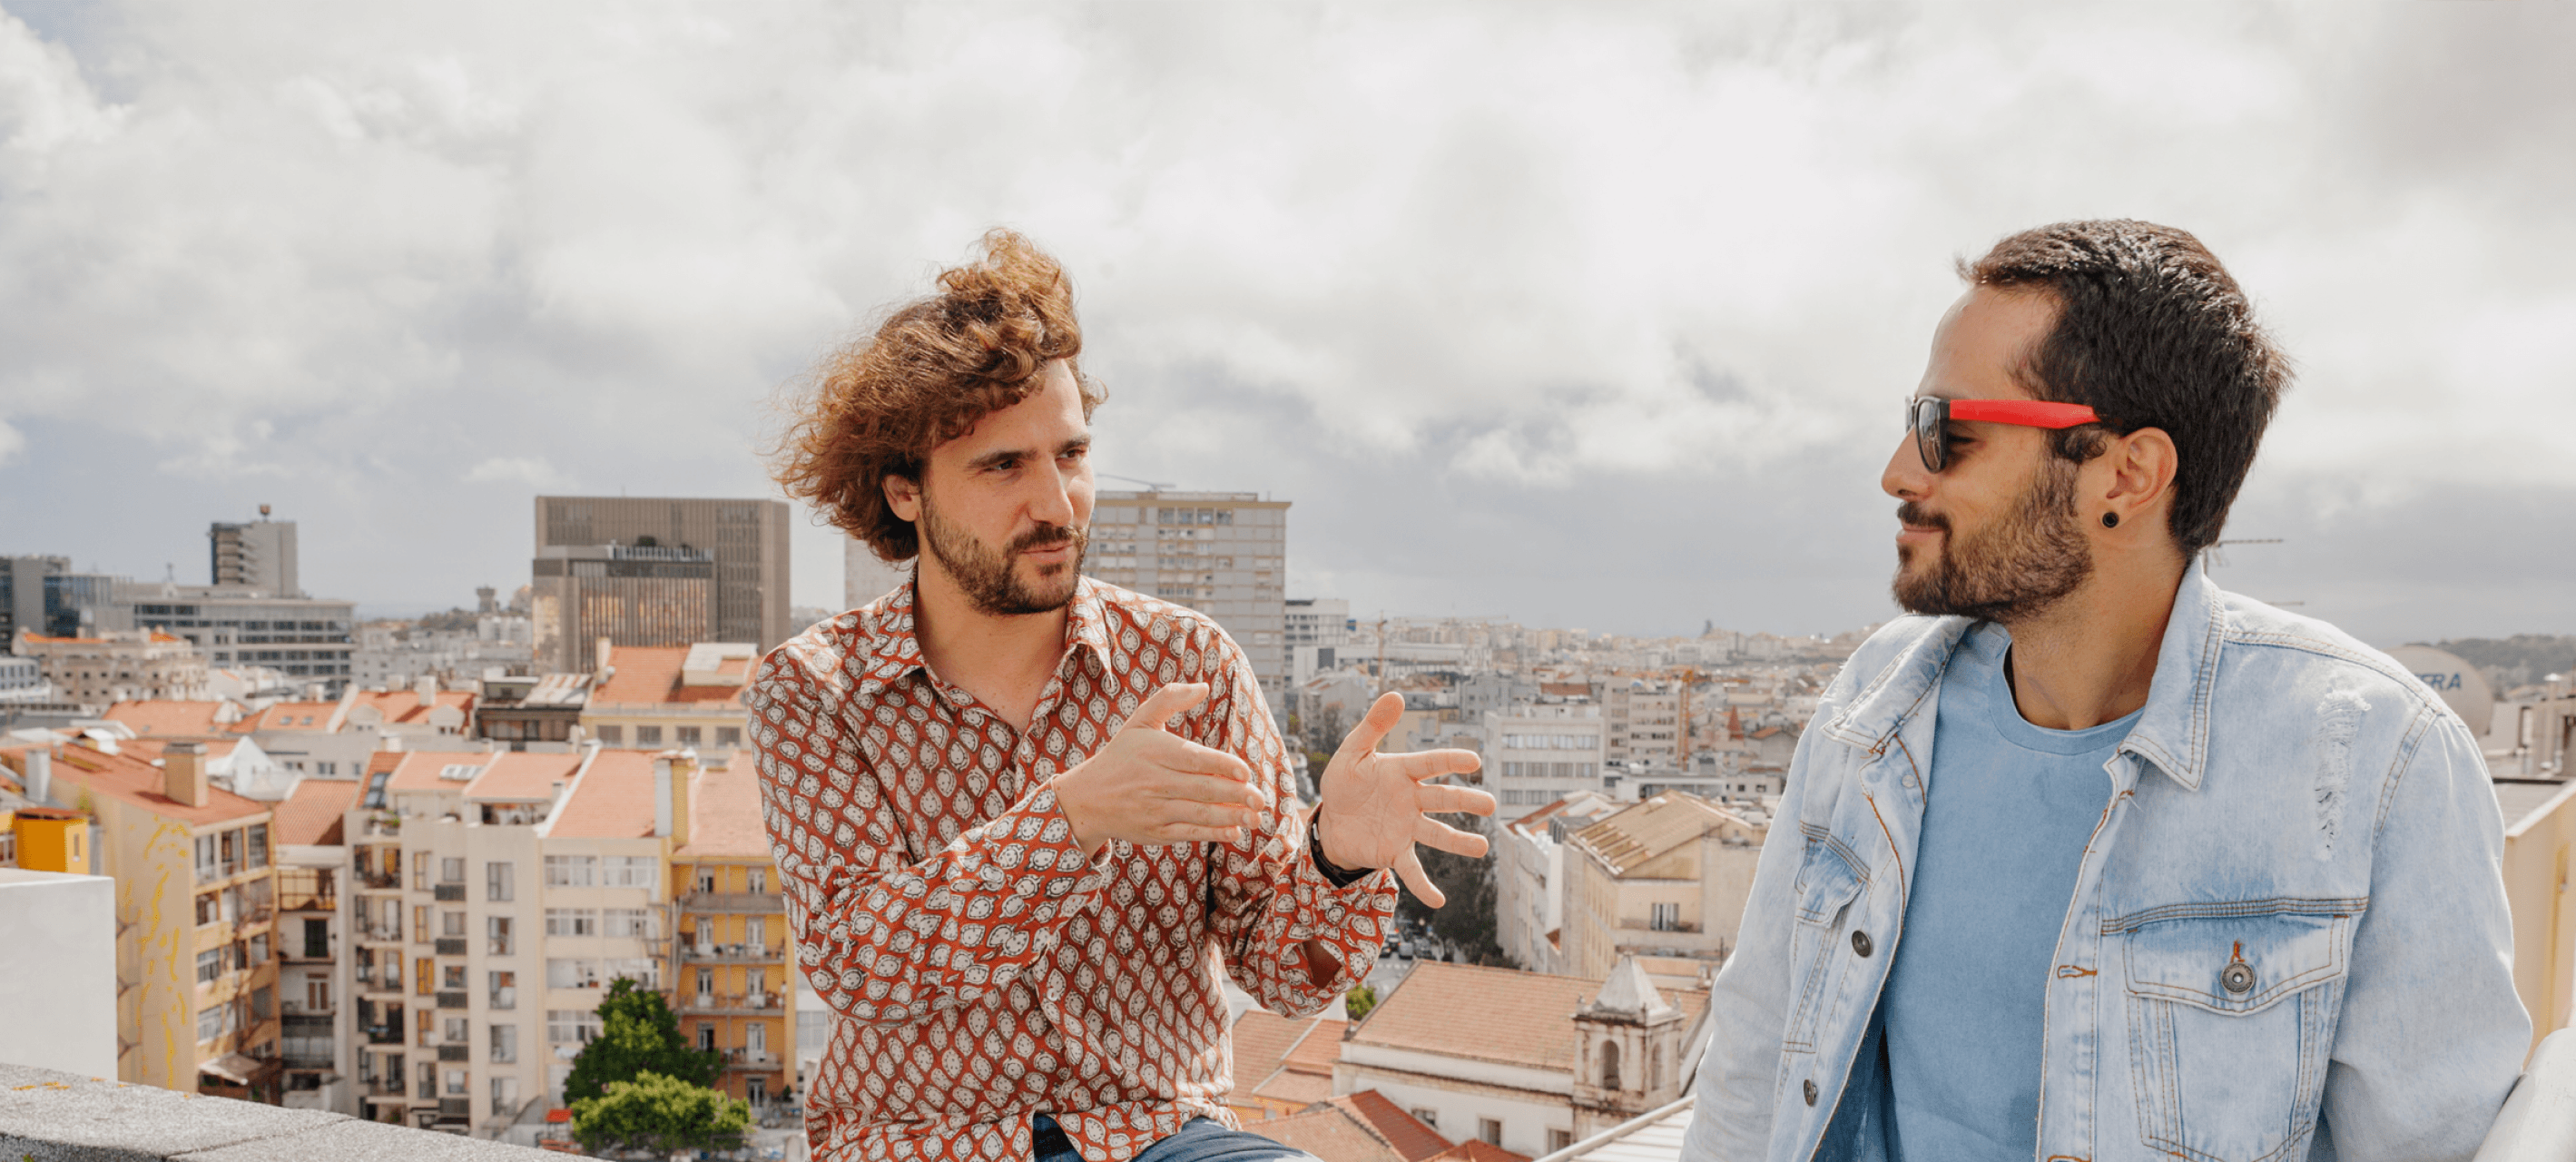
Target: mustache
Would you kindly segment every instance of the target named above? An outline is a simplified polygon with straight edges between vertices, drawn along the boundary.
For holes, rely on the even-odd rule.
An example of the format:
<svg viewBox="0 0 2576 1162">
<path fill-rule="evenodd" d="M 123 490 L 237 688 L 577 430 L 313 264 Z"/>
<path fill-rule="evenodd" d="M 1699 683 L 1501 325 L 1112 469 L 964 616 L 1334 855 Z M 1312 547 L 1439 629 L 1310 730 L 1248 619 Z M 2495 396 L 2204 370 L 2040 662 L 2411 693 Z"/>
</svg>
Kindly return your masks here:
<svg viewBox="0 0 2576 1162">
<path fill-rule="evenodd" d="M 1901 504 L 1896 514 L 1901 523 L 1914 526 L 1936 528 L 1946 533 L 1951 531 L 1948 518 L 1924 508 L 1915 502 L 1908 501 Z"/>
<path fill-rule="evenodd" d="M 1069 543 L 1079 547 L 1087 542 L 1087 533 L 1083 529 L 1067 525 L 1046 525 L 1042 524 L 1013 538 L 1005 550 L 1010 554 L 1028 550 L 1051 548 Z"/>
</svg>

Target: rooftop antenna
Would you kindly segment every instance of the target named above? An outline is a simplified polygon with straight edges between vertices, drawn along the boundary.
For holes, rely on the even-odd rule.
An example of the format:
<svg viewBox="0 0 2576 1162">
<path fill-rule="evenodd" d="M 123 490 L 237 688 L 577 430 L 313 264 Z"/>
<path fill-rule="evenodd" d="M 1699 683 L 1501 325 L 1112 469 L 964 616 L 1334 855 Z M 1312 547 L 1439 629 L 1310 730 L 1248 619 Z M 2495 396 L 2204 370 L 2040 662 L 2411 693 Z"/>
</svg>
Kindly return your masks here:
<svg viewBox="0 0 2576 1162">
<path fill-rule="evenodd" d="M 1096 477 L 1125 481 L 1144 486 L 1148 491 L 1159 492 L 1170 491 L 1178 488 L 1176 483 L 1150 481 L 1145 479 L 1111 473 L 1095 472 Z"/>
</svg>

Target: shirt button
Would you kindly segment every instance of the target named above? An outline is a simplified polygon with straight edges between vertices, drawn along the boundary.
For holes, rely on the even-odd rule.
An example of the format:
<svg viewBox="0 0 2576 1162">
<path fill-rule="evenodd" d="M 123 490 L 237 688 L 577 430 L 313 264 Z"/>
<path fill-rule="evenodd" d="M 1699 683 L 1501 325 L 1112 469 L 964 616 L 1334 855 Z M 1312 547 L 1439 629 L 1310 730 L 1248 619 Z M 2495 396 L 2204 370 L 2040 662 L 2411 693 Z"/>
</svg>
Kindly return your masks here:
<svg viewBox="0 0 2576 1162">
<path fill-rule="evenodd" d="M 1874 947 L 1873 943 L 1865 931 L 1854 930 L 1851 940 L 1854 951 L 1861 957 L 1866 958 L 1872 955 Z"/>
<path fill-rule="evenodd" d="M 1819 1089 L 1811 1079 L 1803 1082 L 1803 1094 L 1806 1105 L 1812 1107 L 1817 1104 L 1819 1097 Z"/>
</svg>

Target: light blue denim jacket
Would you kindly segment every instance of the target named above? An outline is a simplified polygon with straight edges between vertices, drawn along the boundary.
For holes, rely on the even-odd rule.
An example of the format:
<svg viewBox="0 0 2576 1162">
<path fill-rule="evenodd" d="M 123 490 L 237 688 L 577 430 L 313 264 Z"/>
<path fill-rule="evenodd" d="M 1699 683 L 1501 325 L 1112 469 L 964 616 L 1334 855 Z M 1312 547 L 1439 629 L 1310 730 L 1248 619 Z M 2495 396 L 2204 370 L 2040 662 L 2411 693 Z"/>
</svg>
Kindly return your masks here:
<svg viewBox="0 0 2576 1162">
<path fill-rule="evenodd" d="M 2037 1160 L 2469 1159 L 2516 1079 L 2532 1033 L 2511 978 L 2512 935 L 2500 871 L 2503 826 L 2479 748 L 2461 721 L 2394 661 L 2327 625 L 2219 591 L 2195 565 L 2181 582 L 2143 715 L 2107 765 L 2113 794 L 2082 859 L 2047 987 Z M 1831 1122 L 1899 942 L 1920 830 L 1942 674 L 1969 621 L 1908 616 L 1871 637 L 1832 684 L 1800 746 L 1760 861 L 1734 955 L 1717 977 L 1685 1159 L 1806 1162 Z"/>
</svg>

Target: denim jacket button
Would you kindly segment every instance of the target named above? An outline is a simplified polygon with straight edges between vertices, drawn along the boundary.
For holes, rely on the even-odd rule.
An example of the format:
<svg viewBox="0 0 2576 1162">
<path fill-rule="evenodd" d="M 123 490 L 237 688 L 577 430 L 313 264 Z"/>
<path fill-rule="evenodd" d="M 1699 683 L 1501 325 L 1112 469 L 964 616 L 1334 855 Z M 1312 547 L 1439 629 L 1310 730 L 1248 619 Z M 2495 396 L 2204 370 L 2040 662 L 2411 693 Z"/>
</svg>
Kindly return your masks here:
<svg viewBox="0 0 2576 1162">
<path fill-rule="evenodd" d="M 1804 1082 L 1803 1087 L 1803 1095 L 1806 1104 L 1811 1107 L 1815 1106 L 1819 1099 L 1819 1091 L 1815 1083 L 1811 1079 Z"/>
<path fill-rule="evenodd" d="M 2241 960 L 2232 961 L 2221 973 L 2221 982 L 2225 990 L 2232 996 L 2240 997 L 2253 991 L 2256 981 L 2256 974 L 2248 964 Z"/>
<path fill-rule="evenodd" d="M 1854 951 L 1861 957 L 1866 958 L 1872 955 L 1874 948 L 1873 942 L 1865 931 L 1855 930 L 1852 935 L 1851 941 Z"/>
</svg>

